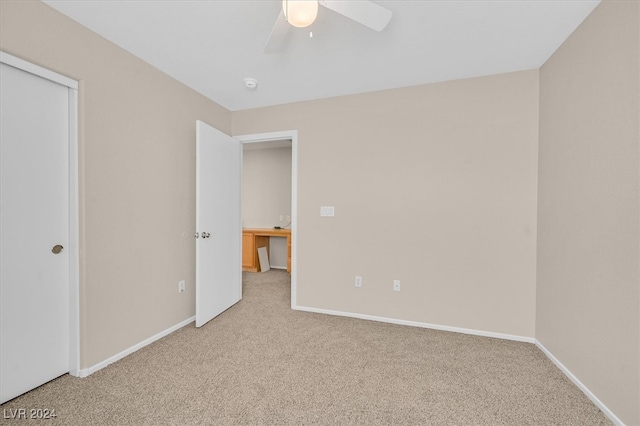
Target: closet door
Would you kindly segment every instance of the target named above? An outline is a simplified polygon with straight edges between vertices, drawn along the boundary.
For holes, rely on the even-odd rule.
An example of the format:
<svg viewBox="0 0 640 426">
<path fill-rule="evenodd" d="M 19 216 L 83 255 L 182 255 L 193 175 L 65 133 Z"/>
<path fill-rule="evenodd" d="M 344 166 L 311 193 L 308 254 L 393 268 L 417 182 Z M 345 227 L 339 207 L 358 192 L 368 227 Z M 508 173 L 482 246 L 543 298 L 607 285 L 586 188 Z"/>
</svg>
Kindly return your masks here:
<svg viewBox="0 0 640 426">
<path fill-rule="evenodd" d="M 65 86 L 6 64 L 0 63 L 0 292 L 0 402 L 4 402 L 47 382 L 69 371 L 69 279 L 70 273 L 69 252 L 69 88 Z"/>
</svg>

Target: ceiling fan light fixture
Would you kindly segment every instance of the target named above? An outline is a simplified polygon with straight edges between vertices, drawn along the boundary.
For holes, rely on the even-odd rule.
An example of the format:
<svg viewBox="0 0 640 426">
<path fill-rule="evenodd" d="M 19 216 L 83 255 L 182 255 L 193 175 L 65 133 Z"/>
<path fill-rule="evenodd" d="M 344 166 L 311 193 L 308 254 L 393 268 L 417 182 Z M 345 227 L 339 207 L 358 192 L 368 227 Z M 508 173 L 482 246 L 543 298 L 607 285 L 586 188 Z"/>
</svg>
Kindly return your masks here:
<svg viewBox="0 0 640 426">
<path fill-rule="evenodd" d="M 312 24 L 316 19 L 318 11 L 318 0 L 283 0 L 282 7 L 286 20 L 292 25 L 299 28 L 303 28 Z"/>
</svg>

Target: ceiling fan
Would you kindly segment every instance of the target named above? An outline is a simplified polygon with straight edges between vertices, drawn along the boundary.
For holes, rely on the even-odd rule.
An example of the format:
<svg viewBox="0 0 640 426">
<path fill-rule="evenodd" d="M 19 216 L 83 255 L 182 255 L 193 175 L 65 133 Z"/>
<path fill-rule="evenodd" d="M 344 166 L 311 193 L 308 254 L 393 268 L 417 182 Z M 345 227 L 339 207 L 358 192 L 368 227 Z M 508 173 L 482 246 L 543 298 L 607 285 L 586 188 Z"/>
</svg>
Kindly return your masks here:
<svg viewBox="0 0 640 426">
<path fill-rule="evenodd" d="M 384 30 L 393 15 L 391 11 L 370 1 L 362 0 L 355 1 L 325 0 L 303 0 L 299 1 L 289 0 L 282 0 L 282 8 L 269 37 L 264 49 L 265 55 L 282 51 L 286 43 L 291 26 L 304 27 L 311 25 L 315 20 L 319 5 L 331 10 L 378 32 Z"/>
</svg>

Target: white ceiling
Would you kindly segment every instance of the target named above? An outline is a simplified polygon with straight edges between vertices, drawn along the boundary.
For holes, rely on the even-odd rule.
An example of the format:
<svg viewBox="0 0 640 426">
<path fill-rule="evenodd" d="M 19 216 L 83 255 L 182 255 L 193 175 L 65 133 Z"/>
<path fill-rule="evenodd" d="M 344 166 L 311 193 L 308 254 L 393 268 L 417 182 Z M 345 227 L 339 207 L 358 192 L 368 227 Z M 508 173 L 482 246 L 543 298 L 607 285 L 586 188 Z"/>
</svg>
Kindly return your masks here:
<svg viewBox="0 0 640 426">
<path fill-rule="evenodd" d="M 478 76 L 539 68 L 598 4 L 600 0 L 558 0 L 374 1 L 394 13 L 386 29 L 378 33 L 321 6 L 315 23 L 307 29 L 294 29 L 283 53 L 266 55 L 262 51 L 281 8 L 281 1 L 147 0 L 44 0 L 44 2 L 230 110 L 236 110 Z M 258 79 L 258 88 L 252 92 L 242 84 L 245 77 Z"/>
</svg>

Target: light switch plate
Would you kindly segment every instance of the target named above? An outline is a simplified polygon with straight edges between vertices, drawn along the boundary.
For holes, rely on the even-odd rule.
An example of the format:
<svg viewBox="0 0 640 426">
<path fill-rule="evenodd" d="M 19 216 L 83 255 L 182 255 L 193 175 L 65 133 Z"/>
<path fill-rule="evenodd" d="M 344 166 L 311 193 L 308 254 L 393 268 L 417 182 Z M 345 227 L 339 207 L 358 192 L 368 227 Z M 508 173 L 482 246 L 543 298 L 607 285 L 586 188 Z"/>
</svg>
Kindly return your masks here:
<svg viewBox="0 0 640 426">
<path fill-rule="evenodd" d="M 324 217 L 331 217 L 335 216 L 335 207 L 333 206 L 321 206 L 320 213 L 321 216 Z"/>
</svg>

